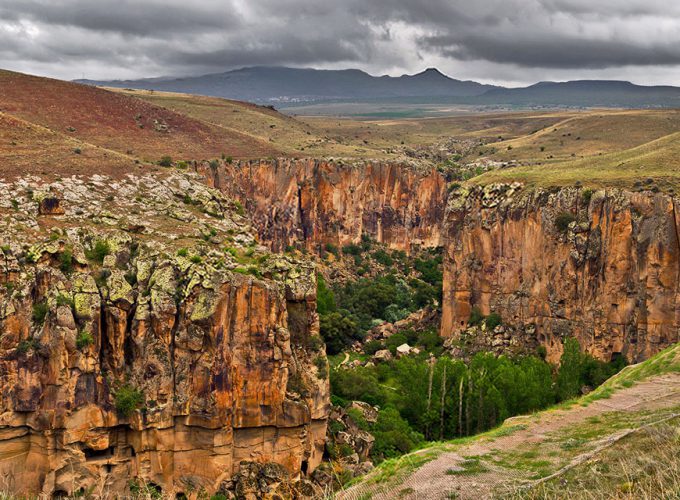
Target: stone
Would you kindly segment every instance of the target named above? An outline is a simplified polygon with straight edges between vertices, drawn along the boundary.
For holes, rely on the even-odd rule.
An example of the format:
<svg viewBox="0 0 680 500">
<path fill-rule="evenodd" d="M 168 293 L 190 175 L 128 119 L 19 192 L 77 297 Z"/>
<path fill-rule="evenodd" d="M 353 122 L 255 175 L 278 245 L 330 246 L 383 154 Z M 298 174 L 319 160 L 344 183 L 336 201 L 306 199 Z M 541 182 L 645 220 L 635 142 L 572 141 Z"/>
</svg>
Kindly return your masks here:
<svg viewBox="0 0 680 500">
<path fill-rule="evenodd" d="M 398 357 L 405 356 L 409 354 L 412 349 L 407 343 L 403 343 L 405 344 L 402 344 L 396 348 L 397 354 Z"/>
<path fill-rule="evenodd" d="M 392 359 L 392 355 L 390 351 L 386 349 L 382 350 L 379 350 L 373 355 L 372 360 L 377 363 L 390 361 Z"/>
</svg>

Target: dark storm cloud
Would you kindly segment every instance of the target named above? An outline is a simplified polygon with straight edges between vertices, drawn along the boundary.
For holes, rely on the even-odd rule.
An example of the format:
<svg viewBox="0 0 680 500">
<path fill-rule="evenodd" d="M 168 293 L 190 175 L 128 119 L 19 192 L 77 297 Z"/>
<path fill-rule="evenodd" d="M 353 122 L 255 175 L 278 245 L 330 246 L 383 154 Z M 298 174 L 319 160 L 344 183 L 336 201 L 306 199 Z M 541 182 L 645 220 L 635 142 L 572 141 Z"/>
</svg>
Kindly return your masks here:
<svg viewBox="0 0 680 500">
<path fill-rule="evenodd" d="M 358 66 L 373 72 L 421 69 L 425 65 L 443 65 L 457 72 L 508 73 L 508 67 L 534 74 L 542 70 L 580 69 L 608 71 L 612 68 L 674 67 L 680 63 L 680 3 L 659 0 L 191 0 L 0 0 L 0 66 L 72 77 L 86 71 L 93 77 L 132 77 L 217 71 L 245 65 L 266 64 L 335 67 Z"/>
</svg>

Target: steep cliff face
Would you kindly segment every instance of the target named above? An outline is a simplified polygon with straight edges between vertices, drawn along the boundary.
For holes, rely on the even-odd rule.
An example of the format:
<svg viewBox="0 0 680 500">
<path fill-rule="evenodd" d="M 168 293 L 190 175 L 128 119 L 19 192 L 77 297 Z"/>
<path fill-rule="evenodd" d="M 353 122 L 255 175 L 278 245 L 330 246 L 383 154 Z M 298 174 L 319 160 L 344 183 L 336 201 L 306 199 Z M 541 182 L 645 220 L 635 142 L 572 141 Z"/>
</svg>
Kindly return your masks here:
<svg viewBox="0 0 680 500">
<path fill-rule="evenodd" d="M 3 220 L 9 224 L 0 239 L 0 445 L 2 489 L 24 494 L 90 493 L 110 497 L 128 493 L 131 483 L 152 484 L 166 495 L 227 491 L 242 461 L 278 462 L 294 476 L 311 472 L 321 462 L 330 403 L 324 347 L 318 335 L 315 271 L 310 263 L 270 254 L 256 243 L 247 220 L 235 213 L 230 201 L 185 175 L 172 174 L 163 179 L 147 177 L 115 182 L 105 178 L 72 178 L 44 185 L 36 179 L 21 179 L 12 184 L 1 184 Z"/>
<path fill-rule="evenodd" d="M 458 336 L 466 324 L 473 307 L 478 306 L 485 315 L 495 311 L 502 315 L 503 321 L 546 346 L 550 360 L 556 361 L 561 353 L 563 338 L 574 335 L 586 350 L 605 361 L 620 353 L 632 361 L 644 359 L 679 340 L 680 314 L 680 225 L 675 199 L 662 194 L 626 192 L 614 189 L 593 191 L 574 188 L 524 191 L 519 184 L 460 189 L 451 196 L 446 214 L 447 239 L 445 261 L 442 336 Z"/>
<path fill-rule="evenodd" d="M 434 169 L 419 169 L 405 165 L 378 163 L 345 164 L 341 162 L 304 160 L 273 160 L 271 161 L 231 163 L 222 162 L 202 163 L 198 168 L 212 186 L 241 201 L 253 218 L 253 222 L 261 239 L 279 252 L 289 245 L 303 244 L 309 250 L 315 250 L 327 243 L 340 246 L 359 241 L 363 233 L 392 248 L 408 251 L 414 246 L 437 246 L 441 244 L 441 224 L 443 220 L 447 193 L 446 179 Z"/>
</svg>

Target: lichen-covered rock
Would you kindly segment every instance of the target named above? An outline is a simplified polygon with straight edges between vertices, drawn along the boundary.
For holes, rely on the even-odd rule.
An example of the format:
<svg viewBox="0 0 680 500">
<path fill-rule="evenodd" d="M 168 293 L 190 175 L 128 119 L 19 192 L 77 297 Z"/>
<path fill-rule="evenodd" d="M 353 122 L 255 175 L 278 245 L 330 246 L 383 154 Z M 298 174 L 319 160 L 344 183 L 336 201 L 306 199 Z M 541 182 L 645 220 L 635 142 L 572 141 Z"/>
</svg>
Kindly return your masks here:
<svg viewBox="0 0 680 500">
<path fill-rule="evenodd" d="M 4 486 L 16 494 L 37 495 L 72 494 L 82 489 L 113 497 L 127 495 L 132 483 L 162 491 L 163 496 L 212 494 L 239 472 L 242 462 L 271 463 L 307 492 L 309 486 L 298 478 L 311 473 L 322 460 L 329 407 L 329 383 L 316 368 L 326 352 L 319 339 L 314 266 L 307 262 L 272 255 L 257 243 L 247 219 L 229 209 L 231 202 L 216 191 L 196 182 L 196 175 L 168 173 L 165 178 L 131 177 L 126 181 L 113 181 L 98 177 L 60 180 L 56 189 L 68 200 L 63 218 L 45 218 L 31 230 L 26 229 L 39 213 L 19 213 L 12 207 L 0 207 L 0 216 L 9 224 L 0 241 L 0 455 L 12 458 L 0 462 L 0 476 L 13 479 Z M 15 185 L 0 184 L 0 191 L 50 192 L 38 179 L 19 179 Z M 154 231 L 129 232 L 130 220 L 138 218 Z M 168 214 L 185 210 L 191 215 L 184 223 Z M 112 215 L 105 224 L 102 206 Z"/>
</svg>

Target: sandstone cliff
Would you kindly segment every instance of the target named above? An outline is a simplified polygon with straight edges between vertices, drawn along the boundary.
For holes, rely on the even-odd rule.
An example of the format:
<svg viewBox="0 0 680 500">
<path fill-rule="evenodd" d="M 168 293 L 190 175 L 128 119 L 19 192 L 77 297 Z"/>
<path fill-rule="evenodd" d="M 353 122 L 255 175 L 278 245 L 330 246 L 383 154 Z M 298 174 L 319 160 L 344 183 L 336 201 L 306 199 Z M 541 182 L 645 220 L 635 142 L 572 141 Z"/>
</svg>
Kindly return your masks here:
<svg viewBox="0 0 680 500">
<path fill-rule="evenodd" d="M 137 176 L 118 181 L 99 176 L 61 179 L 48 185 L 33 177 L 0 184 L 0 213 L 5 226 L 0 243 L 0 488 L 14 493 L 55 495 L 82 492 L 105 496 L 125 494 L 133 484 L 148 484 L 168 495 L 208 493 L 228 489 L 241 461 L 277 463 L 294 476 L 309 473 L 322 461 L 329 401 L 325 351 L 317 329 L 315 271 L 310 263 L 271 254 L 255 240 L 251 227 L 229 200 L 183 173 L 161 176 Z"/>
<path fill-rule="evenodd" d="M 363 233 L 392 248 L 408 251 L 414 246 L 439 246 L 441 242 L 441 225 L 446 204 L 447 186 L 444 177 L 433 168 L 425 169 L 390 163 L 368 163 L 350 164 L 339 161 L 285 160 L 230 163 L 218 161 L 200 164 L 198 168 L 212 186 L 241 201 L 251 216 L 260 238 L 275 250 L 280 251 L 291 245 L 302 244 L 311 252 L 327 243 L 339 246 L 358 242 Z"/>
<path fill-rule="evenodd" d="M 550 360 L 556 361 L 561 353 L 563 338 L 574 334 L 585 349 L 601 359 L 608 360 L 621 353 L 631 361 L 639 361 L 680 340 L 680 227 L 675 200 L 669 196 L 650 192 L 627 192 L 615 189 L 593 191 L 574 188 L 524 191 L 519 184 L 460 188 L 452 194 L 447 209 L 442 336 L 458 336 L 466 324 L 473 307 L 478 306 L 484 314 L 499 312 L 503 321 L 546 346 Z"/>
</svg>

